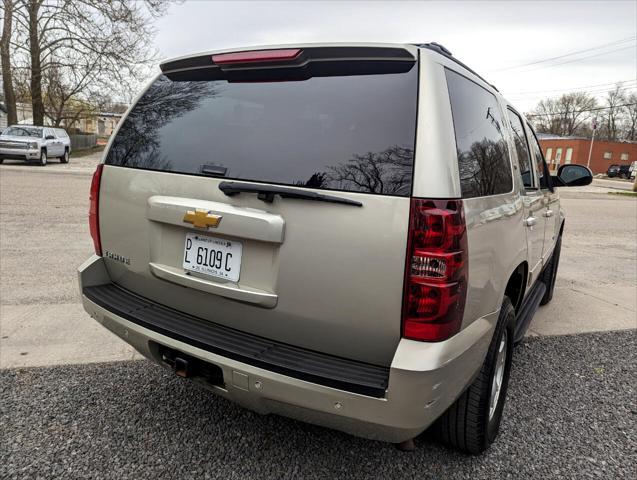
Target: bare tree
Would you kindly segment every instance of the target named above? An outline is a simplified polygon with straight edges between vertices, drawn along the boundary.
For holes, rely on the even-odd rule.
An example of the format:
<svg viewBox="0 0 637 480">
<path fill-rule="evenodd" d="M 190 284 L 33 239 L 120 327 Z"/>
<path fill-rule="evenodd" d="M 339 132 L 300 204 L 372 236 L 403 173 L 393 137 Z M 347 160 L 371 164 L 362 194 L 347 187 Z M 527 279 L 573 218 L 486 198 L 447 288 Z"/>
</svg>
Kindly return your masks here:
<svg viewBox="0 0 637 480">
<path fill-rule="evenodd" d="M 93 79 L 90 69 L 77 69 L 70 71 L 65 78 L 57 67 L 52 67 L 46 71 L 44 81 L 45 86 L 44 97 L 45 115 L 50 119 L 54 126 L 58 126 L 62 123 L 71 125 L 85 114 L 94 111 L 97 103 L 95 100 L 100 96 L 98 83 L 91 83 Z M 79 94 L 91 96 L 91 102 L 78 98 Z"/>
<path fill-rule="evenodd" d="M 30 73 L 30 99 L 32 103 L 34 124 L 42 124 L 45 115 L 59 119 L 59 108 L 71 99 L 86 96 L 98 89 L 121 89 L 131 86 L 139 80 L 145 66 L 154 60 L 155 55 L 151 45 L 154 31 L 148 19 L 165 13 L 168 4 L 166 0 L 148 0 L 141 2 L 126 0 L 16 0 L 14 18 L 20 32 L 12 40 L 12 45 L 21 55 Z M 56 100 L 48 102 L 48 95 L 59 94 Z M 57 81 L 52 85 L 46 84 L 50 80 Z"/>
<path fill-rule="evenodd" d="M 2 69 L 3 91 L 5 103 L 7 110 L 7 121 L 9 125 L 17 123 L 16 97 L 13 86 L 13 80 L 11 62 L 11 51 L 10 42 L 12 35 L 13 12 L 14 0 L 3 0 L 4 12 L 2 35 L 0 41 L 0 60 L 2 64 Z"/>
<path fill-rule="evenodd" d="M 39 28 L 39 15 L 40 9 L 44 0 L 28 0 L 25 2 L 26 8 L 26 19 L 28 26 L 31 75 L 30 85 L 32 104 L 32 112 L 34 124 L 39 125 L 43 125 L 44 115 L 44 107 L 42 97 L 42 88 L 41 84 L 42 72 L 41 56 L 42 48 L 40 44 L 41 33 Z"/>
<path fill-rule="evenodd" d="M 575 92 L 566 94 L 554 99 L 548 99 L 540 101 L 535 109 L 528 115 L 531 120 L 538 131 L 563 136 L 576 135 L 580 133 L 591 116 L 590 110 L 597 106 L 597 100 L 589 94 L 580 92 Z"/>
<path fill-rule="evenodd" d="M 626 115 L 624 125 L 624 132 L 623 136 L 626 140 L 633 141 L 637 141 L 637 93 L 633 92 L 627 96 L 626 101 L 627 106 L 625 108 Z"/>
<path fill-rule="evenodd" d="M 615 141 L 619 140 L 622 130 L 621 125 L 623 122 L 626 111 L 624 105 L 627 99 L 621 89 L 621 85 L 619 83 L 613 91 L 609 92 L 605 99 L 605 107 L 602 114 L 600 137 L 610 141 Z"/>
</svg>

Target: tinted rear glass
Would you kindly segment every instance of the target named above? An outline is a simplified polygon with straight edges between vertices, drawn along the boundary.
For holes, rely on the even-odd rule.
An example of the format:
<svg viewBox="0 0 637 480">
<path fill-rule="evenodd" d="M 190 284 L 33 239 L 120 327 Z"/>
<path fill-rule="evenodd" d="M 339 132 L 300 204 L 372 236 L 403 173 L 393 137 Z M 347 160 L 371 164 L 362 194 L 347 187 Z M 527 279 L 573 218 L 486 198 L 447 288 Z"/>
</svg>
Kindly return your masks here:
<svg viewBox="0 0 637 480">
<path fill-rule="evenodd" d="M 474 82 L 450 70 L 446 70 L 446 76 L 451 103 L 457 150 L 462 197 L 469 198 L 505 193 L 512 190 L 512 175 L 507 146 L 503 134 L 504 123 L 501 117 L 498 103 L 494 95 Z"/>
<path fill-rule="evenodd" d="M 320 77 L 299 81 L 231 83 L 225 80 L 191 81 L 185 78 L 175 82 L 162 74 L 143 95 L 123 123 L 108 153 L 106 164 L 200 175 L 206 173 L 227 178 L 308 187 L 405 196 L 410 195 L 416 124 L 417 68 L 413 67 L 405 73 Z"/>
</svg>

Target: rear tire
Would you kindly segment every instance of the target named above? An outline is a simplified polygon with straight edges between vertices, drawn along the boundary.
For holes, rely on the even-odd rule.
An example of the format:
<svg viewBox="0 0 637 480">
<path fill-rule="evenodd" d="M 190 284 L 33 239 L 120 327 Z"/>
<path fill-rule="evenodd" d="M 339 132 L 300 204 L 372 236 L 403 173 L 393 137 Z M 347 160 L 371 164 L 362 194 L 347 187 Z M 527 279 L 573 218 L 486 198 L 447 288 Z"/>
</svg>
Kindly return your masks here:
<svg viewBox="0 0 637 480">
<path fill-rule="evenodd" d="M 547 305 L 552 299 L 554 291 L 559 263 L 561 248 L 561 234 L 557 240 L 553 253 L 549 262 L 542 273 L 540 280 L 546 284 L 546 290 L 540 302 L 540 305 Z"/>
<path fill-rule="evenodd" d="M 39 161 L 39 165 L 42 166 L 46 166 L 47 162 L 47 155 L 46 150 L 42 150 L 41 153 Z"/>
<path fill-rule="evenodd" d="M 65 164 L 69 162 L 69 153 L 67 149 L 66 148 L 64 154 L 61 158 L 60 156 L 60 162 Z"/>
<path fill-rule="evenodd" d="M 432 428 L 434 436 L 443 443 L 463 452 L 473 454 L 479 454 L 488 448 L 498 435 L 503 409 L 505 403 L 513 351 L 515 323 L 515 310 L 509 298 L 505 296 L 491 343 L 488 352 L 478 376 L 462 395 L 455 402 L 436 422 Z"/>
</svg>

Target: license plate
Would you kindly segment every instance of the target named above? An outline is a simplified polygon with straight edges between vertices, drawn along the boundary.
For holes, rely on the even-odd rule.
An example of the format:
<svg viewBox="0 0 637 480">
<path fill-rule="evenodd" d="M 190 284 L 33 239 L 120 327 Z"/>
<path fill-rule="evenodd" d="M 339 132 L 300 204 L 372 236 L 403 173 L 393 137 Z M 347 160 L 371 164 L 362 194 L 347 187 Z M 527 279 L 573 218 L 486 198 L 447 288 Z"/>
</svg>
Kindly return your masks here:
<svg viewBox="0 0 637 480">
<path fill-rule="evenodd" d="M 183 267 L 186 270 L 224 279 L 235 282 L 239 281 L 241 263 L 242 249 L 242 244 L 239 242 L 216 237 L 201 235 L 200 234 L 188 233 L 185 240 Z"/>
</svg>

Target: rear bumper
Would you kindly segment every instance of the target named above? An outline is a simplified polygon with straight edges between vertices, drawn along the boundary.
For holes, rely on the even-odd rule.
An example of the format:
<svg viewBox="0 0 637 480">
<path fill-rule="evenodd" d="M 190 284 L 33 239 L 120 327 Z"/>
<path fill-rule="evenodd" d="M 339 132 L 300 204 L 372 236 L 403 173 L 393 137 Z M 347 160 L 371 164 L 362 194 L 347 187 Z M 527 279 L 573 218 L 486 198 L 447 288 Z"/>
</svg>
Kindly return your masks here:
<svg viewBox="0 0 637 480">
<path fill-rule="evenodd" d="M 214 392 L 259 413 L 274 413 L 347 432 L 362 437 L 392 442 L 399 442 L 416 436 L 428 427 L 459 395 L 477 373 L 484 359 L 497 318 L 497 312 L 475 321 L 456 336 L 444 342 L 428 343 L 401 340 L 387 374 L 384 395 L 373 396 L 355 392 L 345 383 L 328 383 L 323 376 L 304 379 L 291 370 L 285 375 L 283 370 L 274 371 L 263 363 L 257 365 L 248 357 L 243 361 L 218 354 L 201 342 L 196 343 L 150 324 L 140 324 L 135 317 L 124 318 L 123 311 L 83 292 L 82 299 L 85 310 L 96 320 L 154 362 L 163 364 L 155 346 L 159 344 L 220 367 L 223 373 L 223 385 L 205 385 Z M 79 268 L 80 291 L 89 292 L 90 288 L 111 283 L 101 257 L 93 256 Z M 307 358 L 303 353 L 291 363 L 303 370 L 302 360 Z M 342 361 L 345 369 L 350 361 L 331 358 L 335 362 Z M 334 371 L 334 378 L 343 378 L 343 372 Z M 306 361 L 319 363 L 320 358 L 316 357 Z"/>
</svg>

